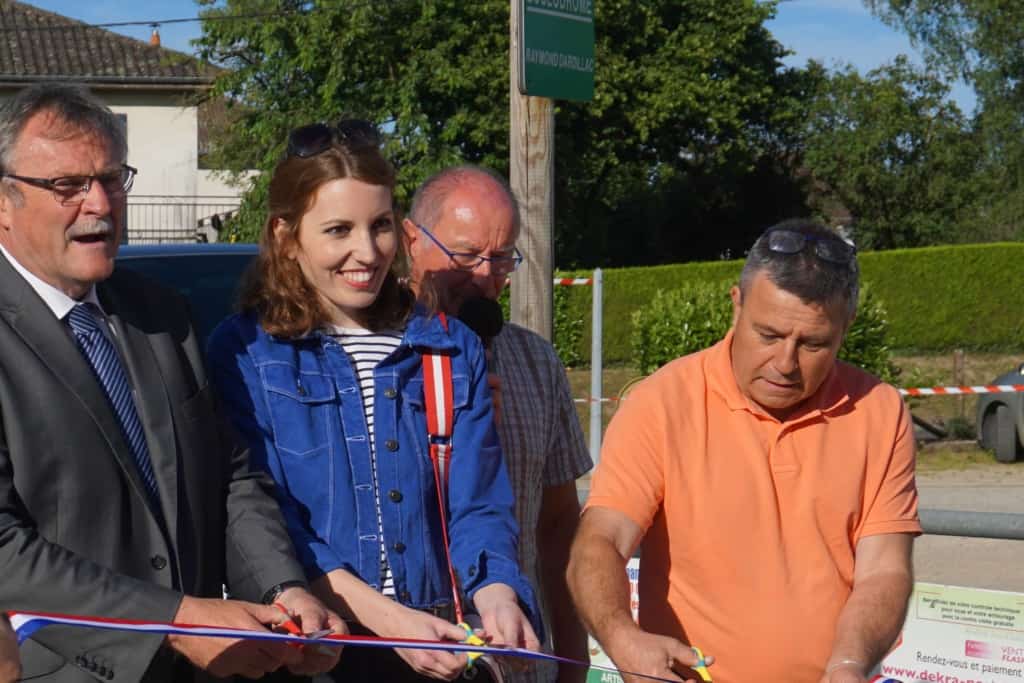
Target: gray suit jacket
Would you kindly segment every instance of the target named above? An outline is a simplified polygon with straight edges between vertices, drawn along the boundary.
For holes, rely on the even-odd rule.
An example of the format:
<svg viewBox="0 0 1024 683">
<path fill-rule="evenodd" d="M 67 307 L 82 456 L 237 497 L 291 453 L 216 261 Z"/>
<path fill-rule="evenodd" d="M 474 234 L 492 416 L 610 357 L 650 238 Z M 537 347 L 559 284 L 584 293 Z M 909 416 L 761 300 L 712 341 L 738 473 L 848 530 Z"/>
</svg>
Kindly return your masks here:
<svg viewBox="0 0 1024 683">
<path fill-rule="evenodd" d="M 269 493 L 270 479 L 249 469 L 247 453 L 221 418 L 210 391 L 186 306 L 182 298 L 129 271 L 118 271 L 98 288 L 98 296 L 110 319 L 137 394 L 158 485 L 166 529 L 147 505 L 143 485 L 113 408 L 69 332 L 22 277 L 0 255 L 0 608 L 167 621 L 174 617 L 183 594 L 220 598 L 225 583 L 237 597 L 255 600 L 276 583 L 303 578 L 279 512 Z M 25 679 L 59 682 L 181 680 L 183 668 L 162 645 L 162 636 L 64 627 L 46 627 L 21 647 Z"/>
</svg>

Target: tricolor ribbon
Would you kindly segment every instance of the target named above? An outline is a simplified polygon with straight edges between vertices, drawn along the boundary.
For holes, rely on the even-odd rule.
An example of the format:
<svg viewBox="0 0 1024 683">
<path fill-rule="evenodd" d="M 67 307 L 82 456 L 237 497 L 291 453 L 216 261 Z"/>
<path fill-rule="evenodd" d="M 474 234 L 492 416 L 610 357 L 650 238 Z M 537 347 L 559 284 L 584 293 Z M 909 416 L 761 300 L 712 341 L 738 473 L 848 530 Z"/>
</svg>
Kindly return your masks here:
<svg viewBox="0 0 1024 683">
<path fill-rule="evenodd" d="M 582 666 L 610 673 L 630 675 L 650 680 L 673 683 L 673 680 L 641 674 L 621 671 L 613 667 L 600 666 L 552 654 L 515 647 L 484 645 L 467 642 L 443 641 L 334 634 L 318 638 L 309 638 L 290 634 L 198 625 L 80 616 L 61 614 L 20 611 L 11 611 L 7 614 L 20 644 L 41 628 L 56 625 L 145 633 L 170 634 L 186 636 L 261 640 L 342 646 L 439 650 L 451 652 L 480 653 L 502 656 L 509 656 Z"/>
</svg>

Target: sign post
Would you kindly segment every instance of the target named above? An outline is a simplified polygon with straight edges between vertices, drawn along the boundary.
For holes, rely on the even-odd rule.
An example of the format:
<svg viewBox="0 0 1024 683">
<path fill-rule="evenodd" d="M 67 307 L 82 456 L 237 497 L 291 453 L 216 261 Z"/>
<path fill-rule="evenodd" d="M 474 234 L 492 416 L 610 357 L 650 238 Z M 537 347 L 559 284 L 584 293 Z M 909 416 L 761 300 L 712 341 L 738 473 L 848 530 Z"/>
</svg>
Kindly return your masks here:
<svg viewBox="0 0 1024 683">
<path fill-rule="evenodd" d="M 519 203 L 523 221 L 519 245 L 526 258 L 519 270 L 513 274 L 510 300 L 512 321 L 531 329 L 550 341 L 552 337 L 554 186 L 554 119 L 552 99 L 590 100 L 594 95 L 594 36 L 592 0 L 511 0 L 510 41 L 510 185 Z"/>
<path fill-rule="evenodd" d="M 593 99 L 594 85 L 594 53 L 595 39 L 592 0 L 519 0 L 523 3 L 521 67 L 519 86 L 520 93 L 554 99 L 589 101 Z"/>
</svg>

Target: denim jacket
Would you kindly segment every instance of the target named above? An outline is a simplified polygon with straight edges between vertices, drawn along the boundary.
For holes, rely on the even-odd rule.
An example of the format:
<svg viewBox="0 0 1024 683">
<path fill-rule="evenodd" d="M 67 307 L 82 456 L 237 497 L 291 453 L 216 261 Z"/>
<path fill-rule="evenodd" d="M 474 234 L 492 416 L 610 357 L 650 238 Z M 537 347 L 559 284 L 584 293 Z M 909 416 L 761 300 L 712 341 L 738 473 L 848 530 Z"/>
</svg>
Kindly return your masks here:
<svg viewBox="0 0 1024 683">
<path fill-rule="evenodd" d="M 374 434 L 368 434 L 360 390 L 348 355 L 332 337 L 318 332 L 290 341 L 266 334 L 254 313 L 237 314 L 221 322 L 208 340 L 209 373 L 234 424 L 249 442 L 252 462 L 266 469 L 278 483 L 276 494 L 299 558 L 310 580 L 342 567 L 379 591 L 381 578 L 379 535 L 369 437 L 376 443 L 377 475 L 386 552 L 400 603 L 425 610 L 451 604 L 452 593 L 444 550 L 432 464 L 429 457 L 420 351 L 426 347 L 452 353 L 454 420 L 448 508 L 451 560 L 463 593 L 470 597 L 482 587 L 499 581 L 513 588 L 538 634 L 542 632 L 535 596 L 516 564 L 518 535 L 513 497 L 493 422 L 483 348 L 478 338 L 457 320 L 449 320 L 447 333 L 438 319 L 417 312 L 410 318 L 400 346 L 374 370 Z"/>
</svg>

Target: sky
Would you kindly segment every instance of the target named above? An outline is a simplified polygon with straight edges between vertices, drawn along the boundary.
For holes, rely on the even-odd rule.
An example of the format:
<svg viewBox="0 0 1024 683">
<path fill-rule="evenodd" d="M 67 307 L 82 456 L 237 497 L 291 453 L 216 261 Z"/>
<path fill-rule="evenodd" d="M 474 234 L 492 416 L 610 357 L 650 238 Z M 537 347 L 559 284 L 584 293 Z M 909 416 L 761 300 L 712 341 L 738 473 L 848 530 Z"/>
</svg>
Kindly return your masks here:
<svg viewBox="0 0 1024 683">
<path fill-rule="evenodd" d="M 794 53 L 785 59 L 786 64 L 800 66 L 814 58 L 829 67 L 850 63 L 863 73 L 892 61 L 898 54 L 906 54 L 919 64 L 923 62 L 920 52 L 913 47 L 906 35 L 892 29 L 873 16 L 860 0 L 784 0 L 778 5 L 776 18 L 768 23 L 767 27 L 781 44 Z M 970 114 L 975 106 L 976 97 L 971 89 L 962 82 L 953 84 L 951 95 L 965 114 Z"/>
<path fill-rule="evenodd" d="M 905 35 L 893 30 L 871 15 L 860 0 L 784 0 L 778 5 L 777 16 L 767 25 L 778 41 L 793 53 L 785 61 L 791 65 L 804 65 L 810 58 L 822 61 L 828 66 L 850 63 L 863 73 L 891 61 L 899 54 L 907 54 L 920 63 L 922 59 Z M 29 4 L 92 24 L 128 21 L 149 22 L 198 16 L 198 7 L 193 0 L 145 0 L 128 4 L 122 0 L 100 0 L 84 3 L 79 0 L 27 0 Z M 162 24 L 159 29 L 163 46 L 189 53 L 194 52 L 188 41 L 199 36 L 200 22 Z M 952 95 L 965 113 L 971 113 L 975 103 L 974 93 L 965 85 L 961 83 L 954 86 Z M 109 29 L 143 40 L 148 40 L 152 29 L 145 25 Z"/>
</svg>

